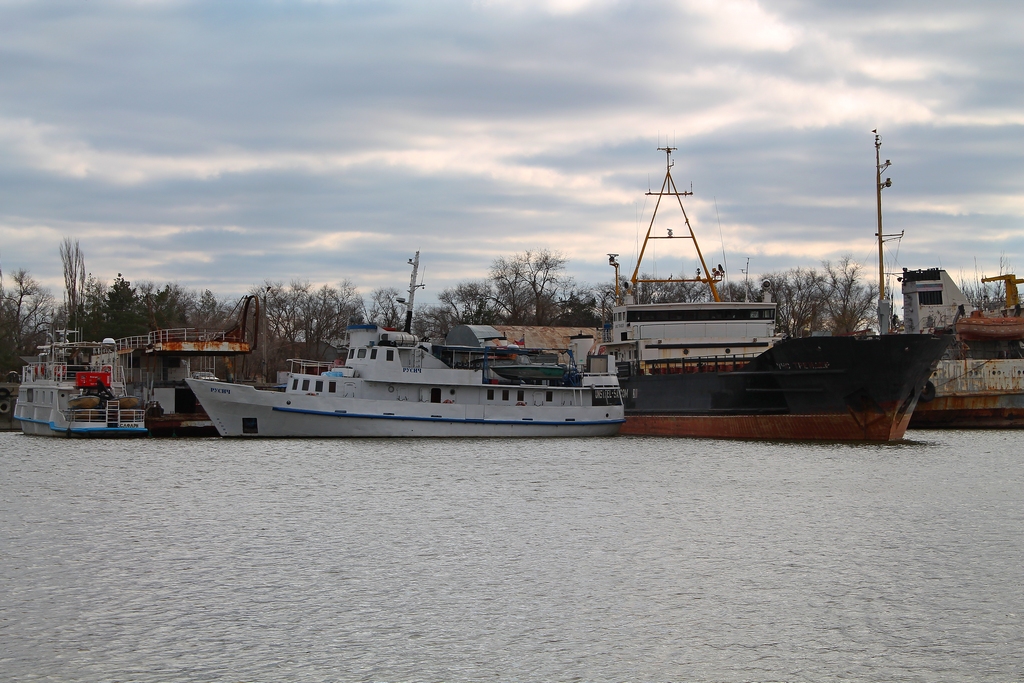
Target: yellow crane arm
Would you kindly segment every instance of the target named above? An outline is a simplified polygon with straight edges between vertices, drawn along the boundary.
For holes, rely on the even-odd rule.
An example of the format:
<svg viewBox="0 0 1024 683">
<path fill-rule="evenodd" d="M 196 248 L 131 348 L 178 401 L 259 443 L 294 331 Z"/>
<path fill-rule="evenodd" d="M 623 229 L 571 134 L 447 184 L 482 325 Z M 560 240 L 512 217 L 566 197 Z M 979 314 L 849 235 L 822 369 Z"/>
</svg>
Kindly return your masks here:
<svg viewBox="0 0 1024 683">
<path fill-rule="evenodd" d="M 1024 284 L 1024 279 L 1018 279 L 1015 274 L 1006 274 L 1002 275 L 989 277 L 980 280 L 984 283 L 1000 281 L 1004 282 L 1006 293 L 1006 300 L 1005 304 L 1006 308 L 1012 308 L 1018 305 L 1020 301 L 1017 285 Z"/>
</svg>

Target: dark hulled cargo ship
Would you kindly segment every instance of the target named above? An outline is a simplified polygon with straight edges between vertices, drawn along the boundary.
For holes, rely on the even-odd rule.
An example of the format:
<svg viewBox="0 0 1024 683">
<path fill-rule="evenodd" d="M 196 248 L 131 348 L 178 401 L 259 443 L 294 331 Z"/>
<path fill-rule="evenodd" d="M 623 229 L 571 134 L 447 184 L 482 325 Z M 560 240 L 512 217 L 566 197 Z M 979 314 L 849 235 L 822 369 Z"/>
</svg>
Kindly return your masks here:
<svg viewBox="0 0 1024 683">
<path fill-rule="evenodd" d="M 666 147 L 667 169 L 661 191 L 647 193 L 659 197 L 624 302 L 613 309 L 611 337 L 602 350 L 619 370 L 626 419 L 621 434 L 733 438 L 888 441 L 902 439 L 928 378 L 953 338 L 949 335 L 919 334 L 895 335 L 821 336 L 782 339 L 775 335 L 776 306 L 767 290 L 763 302 L 722 302 L 714 284 L 723 278 L 722 266 L 708 270 L 680 198 L 691 193 L 678 191 L 671 176 L 671 148 Z M 691 239 L 701 265 L 695 279 L 645 279 L 639 276 L 640 264 L 651 239 Z M 694 282 L 708 285 L 712 302 L 633 304 L 631 293 L 644 282 Z M 669 229 L 664 236 L 653 234 L 654 222 L 662 197 L 677 197 L 688 233 L 673 235 Z"/>
<path fill-rule="evenodd" d="M 617 363 L 627 419 L 621 434 L 740 438 L 889 441 L 902 439 L 928 377 L 951 340 L 951 336 L 907 335 L 812 337 L 774 341 L 771 347 L 751 357 L 751 346 L 762 342 L 753 338 L 646 337 L 643 324 L 632 326 L 641 338 L 608 346 L 611 351 L 640 357 Z M 731 314 L 774 313 L 773 308 L 749 309 L 750 304 L 699 304 L 702 314 Z M 648 313 L 643 307 L 626 307 L 626 316 Z M 661 313 L 681 313 L 687 309 L 661 309 Z"/>
</svg>

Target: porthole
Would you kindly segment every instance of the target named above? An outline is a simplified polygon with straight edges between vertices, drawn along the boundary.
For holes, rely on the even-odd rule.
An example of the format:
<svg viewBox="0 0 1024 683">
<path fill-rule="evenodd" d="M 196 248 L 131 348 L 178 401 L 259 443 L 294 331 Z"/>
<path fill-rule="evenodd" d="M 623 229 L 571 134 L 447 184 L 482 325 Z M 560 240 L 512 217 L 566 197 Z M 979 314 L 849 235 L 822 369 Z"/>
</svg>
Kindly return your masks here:
<svg viewBox="0 0 1024 683">
<path fill-rule="evenodd" d="M 388 387 L 388 391 L 389 393 L 393 393 L 395 390 L 395 389 L 393 385 L 389 385 Z"/>
</svg>

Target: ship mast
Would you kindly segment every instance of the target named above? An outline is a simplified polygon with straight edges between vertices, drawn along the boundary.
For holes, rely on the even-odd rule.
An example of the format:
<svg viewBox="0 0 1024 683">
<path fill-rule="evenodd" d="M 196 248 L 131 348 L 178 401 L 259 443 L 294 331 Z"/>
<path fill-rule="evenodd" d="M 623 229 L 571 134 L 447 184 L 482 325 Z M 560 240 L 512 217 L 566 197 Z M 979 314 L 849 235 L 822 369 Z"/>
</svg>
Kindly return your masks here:
<svg viewBox="0 0 1024 683">
<path fill-rule="evenodd" d="M 406 304 L 406 313 L 404 331 L 410 334 L 413 312 L 414 297 L 416 289 L 424 287 L 424 284 L 416 282 L 418 273 L 420 251 L 416 251 L 414 258 L 407 260 L 412 267 L 408 297 Z M 403 299 L 397 299 L 401 303 Z"/>
<path fill-rule="evenodd" d="M 884 188 L 891 187 L 892 183 L 890 177 L 882 182 L 881 175 L 891 164 L 890 160 L 886 160 L 884 164 L 880 164 L 880 150 L 881 142 L 876 129 L 872 131 L 875 135 L 876 163 L 877 228 L 879 264 L 879 296 L 877 309 L 880 334 L 888 334 L 890 330 L 891 306 L 885 298 L 885 280 L 883 246 L 885 239 L 882 228 L 882 216 L 881 193 Z M 902 231 L 899 236 L 902 237 Z"/>
<path fill-rule="evenodd" d="M 678 148 L 666 146 L 657 150 L 666 152 L 666 174 L 660 191 L 656 193 L 648 191 L 646 196 L 658 196 L 649 226 L 631 280 L 633 290 L 635 293 L 637 283 L 678 282 L 699 282 L 708 284 L 714 301 L 719 303 L 721 299 L 714 283 L 723 280 L 724 272 L 720 267 L 714 270 L 708 269 L 698 244 L 681 199 L 682 196 L 692 196 L 692 191 L 679 192 L 671 175 L 671 169 L 674 164 L 670 154 Z M 676 196 L 690 236 L 680 236 L 684 239 L 692 240 L 701 265 L 696 278 L 640 279 L 639 274 L 642 261 L 648 242 L 653 239 L 677 239 L 671 232 L 666 236 L 652 236 L 652 230 L 662 196 Z"/>
</svg>

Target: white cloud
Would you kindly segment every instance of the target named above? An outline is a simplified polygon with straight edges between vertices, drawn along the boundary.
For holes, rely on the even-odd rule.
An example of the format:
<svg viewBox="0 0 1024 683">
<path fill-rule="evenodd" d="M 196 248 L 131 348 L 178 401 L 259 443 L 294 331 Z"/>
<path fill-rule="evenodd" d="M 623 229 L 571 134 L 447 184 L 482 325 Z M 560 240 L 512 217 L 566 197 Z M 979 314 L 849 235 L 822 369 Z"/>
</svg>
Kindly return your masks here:
<svg viewBox="0 0 1024 683">
<path fill-rule="evenodd" d="M 771 51 L 784 52 L 790 50 L 797 44 L 801 34 L 801 30 L 767 11 L 755 0 L 680 0 L 680 5 L 686 12 L 703 20 L 696 34 L 698 39 L 707 44 L 744 51 Z"/>
<path fill-rule="evenodd" d="M 843 174 L 871 177 L 870 128 L 881 127 L 901 181 L 885 205 L 907 225 L 925 226 L 935 219 L 986 218 L 972 229 L 980 246 L 1005 235 L 1010 252 L 1024 246 L 1006 226 L 1021 216 L 1020 165 L 1004 151 L 1017 143 L 1024 116 L 1015 61 L 1021 51 L 996 10 L 958 8 L 957 13 L 878 8 L 862 22 L 830 4 L 783 5 L 745 0 L 680 0 L 659 4 L 577 0 L 496 1 L 425 6 L 369 3 L 254 3 L 225 24 L 191 3 L 89 4 L 72 23 L 64 10 L 17 4 L 20 29 L 0 80 L 0 168 L 10 180 L 0 210 L 5 262 L 55 265 L 56 244 L 65 233 L 96 241 L 94 264 L 117 262 L 107 242 L 132 243 L 139 262 L 171 279 L 188 265 L 178 254 L 206 254 L 187 278 L 243 282 L 257 271 L 287 280 L 297 268 L 317 281 L 335 281 L 340 268 L 378 278 L 393 254 L 416 242 L 450 267 L 440 282 L 483 271 L 495 254 L 532 247 L 559 248 L 588 269 L 583 279 L 606 278 L 604 253 L 632 248 L 634 203 L 642 202 L 645 179 L 663 171 L 655 140 L 669 136 L 680 147 L 677 183 L 692 179 L 732 199 L 731 215 L 721 216 L 727 243 L 773 264 L 816 261 L 846 250 L 849 235 L 870 235 L 871 197 Z M 978 185 L 953 192 L 937 189 L 957 170 L 949 130 L 982 141 L 955 143 L 969 149 Z M 713 213 L 705 195 L 692 199 L 702 230 Z M 956 242 L 946 227 L 932 238 Z"/>
<path fill-rule="evenodd" d="M 499 8 L 506 11 L 519 12 L 538 11 L 557 16 L 573 15 L 596 8 L 601 8 L 612 4 L 614 0 L 476 0 L 475 4 L 480 7 L 489 8 Z"/>
</svg>

